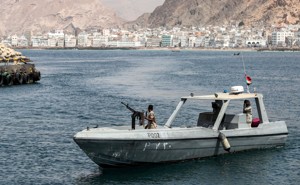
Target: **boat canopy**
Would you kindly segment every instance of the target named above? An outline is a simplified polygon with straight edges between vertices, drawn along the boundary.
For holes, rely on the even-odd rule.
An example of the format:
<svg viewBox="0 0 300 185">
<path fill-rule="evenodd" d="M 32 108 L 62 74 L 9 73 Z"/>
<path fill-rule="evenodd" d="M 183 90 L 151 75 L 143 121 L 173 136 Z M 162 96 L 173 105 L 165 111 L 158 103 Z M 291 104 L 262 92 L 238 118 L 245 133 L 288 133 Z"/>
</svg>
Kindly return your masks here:
<svg viewBox="0 0 300 185">
<path fill-rule="evenodd" d="M 191 96 L 187 96 L 181 97 L 181 101 L 178 104 L 176 108 L 165 124 L 166 129 L 167 128 L 171 128 L 171 126 L 176 117 L 180 110 L 187 100 L 208 100 L 221 101 L 223 102 L 217 119 L 215 122 L 213 129 L 216 130 L 218 129 L 230 101 L 233 100 L 255 99 L 256 104 L 259 118 L 260 119 L 262 123 L 268 123 L 269 121 L 265 108 L 263 101 L 263 95 L 259 93 L 216 93 L 212 95 L 210 95 L 194 96 L 191 92 Z"/>
<path fill-rule="evenodd" d="M 245 99 L 249 99 L 254 98 L 263 97 L 263 95 L 259 93 L 240 93 L 236 94 L 232 93 L 215 93 L 214 95 L 210 95 L 194 96 L 193 95 L 189 96 L 184 96 L 180 98 L 183 100 L 188 100 L 186 99 L 197 100 L 232 100 Z"/>
</svg>

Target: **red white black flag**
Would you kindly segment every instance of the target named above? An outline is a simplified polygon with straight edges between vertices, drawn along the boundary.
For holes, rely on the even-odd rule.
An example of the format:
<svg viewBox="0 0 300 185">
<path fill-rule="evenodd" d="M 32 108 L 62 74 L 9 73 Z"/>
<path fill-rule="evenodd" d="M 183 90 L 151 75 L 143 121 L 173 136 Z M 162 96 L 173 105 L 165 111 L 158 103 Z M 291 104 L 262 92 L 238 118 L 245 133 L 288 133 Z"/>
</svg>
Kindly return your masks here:
<svg viewBox="0 0 300 185">
<path fill-rule="evenodd" d="M 248 85 L 252 84 L 252 80 L 250 76 L 246 75 L 245 76 L 247 85 Z"/>
</svg>

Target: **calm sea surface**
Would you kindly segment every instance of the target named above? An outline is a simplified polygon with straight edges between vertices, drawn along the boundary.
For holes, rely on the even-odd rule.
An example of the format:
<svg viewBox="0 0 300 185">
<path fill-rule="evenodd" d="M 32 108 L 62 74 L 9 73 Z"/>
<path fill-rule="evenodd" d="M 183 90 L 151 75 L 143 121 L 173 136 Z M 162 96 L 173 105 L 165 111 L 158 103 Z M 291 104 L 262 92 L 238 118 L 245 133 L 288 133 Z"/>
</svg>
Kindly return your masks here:
<svg viewBox="0 0 300 185">
<path fill-rule="evenodd" d="M 183 51 L 179 52 L 163 51 L 91 51 L 69 50 L 20 50 L 23 54 L 31 58 L 41 72 L 42 78 L 40 82 L 36 84 L 7 87 L 0 88 L 0 120 L 0 184 L 131 184 L 239 184 L 300 184 L 300 52 L 244 52 L 239 56 L 233 56 L 234 52 L 224 51 Z M 271 120 L 285 120 L 288 126 L 289 134 L 285 147 L 262 150 L 256 150 L 166 165 L 108 170 L 101 171 L 83 152 L 75 143 L 72 138 L 75 133 L 87 127 L 96 125 L 103 126 L 130 124 L 130 112 L 119 102 L 123 101 L 140 110 L 146 110 L 148 103 L 154 104 L 157 119 L 159 124 L 163 125 L 176 106 L 180 97 L 191 94 L 203 94 L 220 92 L 234 85 L 244 85 L 243 59 L 246 66 L 247 73 L 253 78 L 253 87 L 265 95 L 265 104 Z"/>
</svg>

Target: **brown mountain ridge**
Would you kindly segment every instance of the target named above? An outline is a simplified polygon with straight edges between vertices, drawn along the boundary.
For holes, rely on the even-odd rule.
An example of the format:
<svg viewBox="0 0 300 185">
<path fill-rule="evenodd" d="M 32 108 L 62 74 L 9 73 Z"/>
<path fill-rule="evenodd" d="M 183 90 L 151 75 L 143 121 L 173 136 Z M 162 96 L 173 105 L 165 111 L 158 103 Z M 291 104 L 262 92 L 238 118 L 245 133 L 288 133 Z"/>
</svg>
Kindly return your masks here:
<svg viewBox="0 0 300 185">
<path fill-rule="evenodd" d="M 277 25 L 282 23 L 291 24 L 300 24 L 300 0 L 208 0 L 165 0 L 164 4 L 158 7 L 150 14 L 144 14 L 135 21 L 128 24 L 130 26 L 135 25 L 143 27 L 157 27 L 162 26 L 166 27 L 183 26 L 195 26 L 218 25 L 222 25 L 232 23 L 242 23 L 246 25 L 266 26 Z"/>
<path fill-rule="evenodd" d="M 105 28 L 123 24 L 125 22 L 116 15 L 114 11 L 103 5 L 100 0 L 1 0 L 0 13 L 0 35 L 7 35 L 29 31 L 38 32 L 47 32 L 54 29 L 63 29 L 71 27 L 82 29 L 93 28 Z"/>
<path fill-rule="evenodd" d="M 148 13 L 141 16 L 135 21 L 124 24 L 126 22 L 116 15 L 115 11 L 103 4 L 101 0 L 6 0 L 1 0 L 0 13 L 0 36 L 25 33 L 27 31 L 32 31 L 35 33 L 41 33 L 56 29 L 72 30 L 79 29 L 95 29 L 117 27 L 125 26 L 126 28 L 133 26 L 153 28 L 163 26 L 171 28 L 175 26 L 182 27 L 233 24 L 239 24 L 262 26 L 279 25 L 283 23 L 288 24 L 300 24 L 300 0 L 204 0 L 165 0 L 163 4 L 155 9 L 152 13 Z M 135 6 L 147 6 L 147 3 L 141 4 Z M 134 1 L 125 1 L 128 2 L 136 2 Z"/>
</svg>

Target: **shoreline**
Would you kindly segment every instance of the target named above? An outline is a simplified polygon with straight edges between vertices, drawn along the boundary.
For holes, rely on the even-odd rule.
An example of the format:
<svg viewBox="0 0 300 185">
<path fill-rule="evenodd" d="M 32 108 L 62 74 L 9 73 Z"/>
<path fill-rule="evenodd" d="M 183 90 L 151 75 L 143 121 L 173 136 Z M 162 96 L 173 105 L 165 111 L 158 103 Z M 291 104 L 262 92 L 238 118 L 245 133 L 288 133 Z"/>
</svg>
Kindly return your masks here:
<svg viewBox="0 0 300 185">
<path fill-rule="evenodd" d="M 284 52 L 285 51 L 298 52 L 300 51 L 300 47 L 298 48 L 178 48 L 168 47 L 170 48 L 162 47 L 12 47 L 12 49 L 18 49 L 39 50 L 143 50 L 148 51 L 146 50 L 152 51 L 150 50 L 157 51 L 159 50 L 164 51 L 170 51 L 174 52 L 187 51 L 255 51 L 259 52 L 270 51 L 280 51 Z"/>
</svg>

